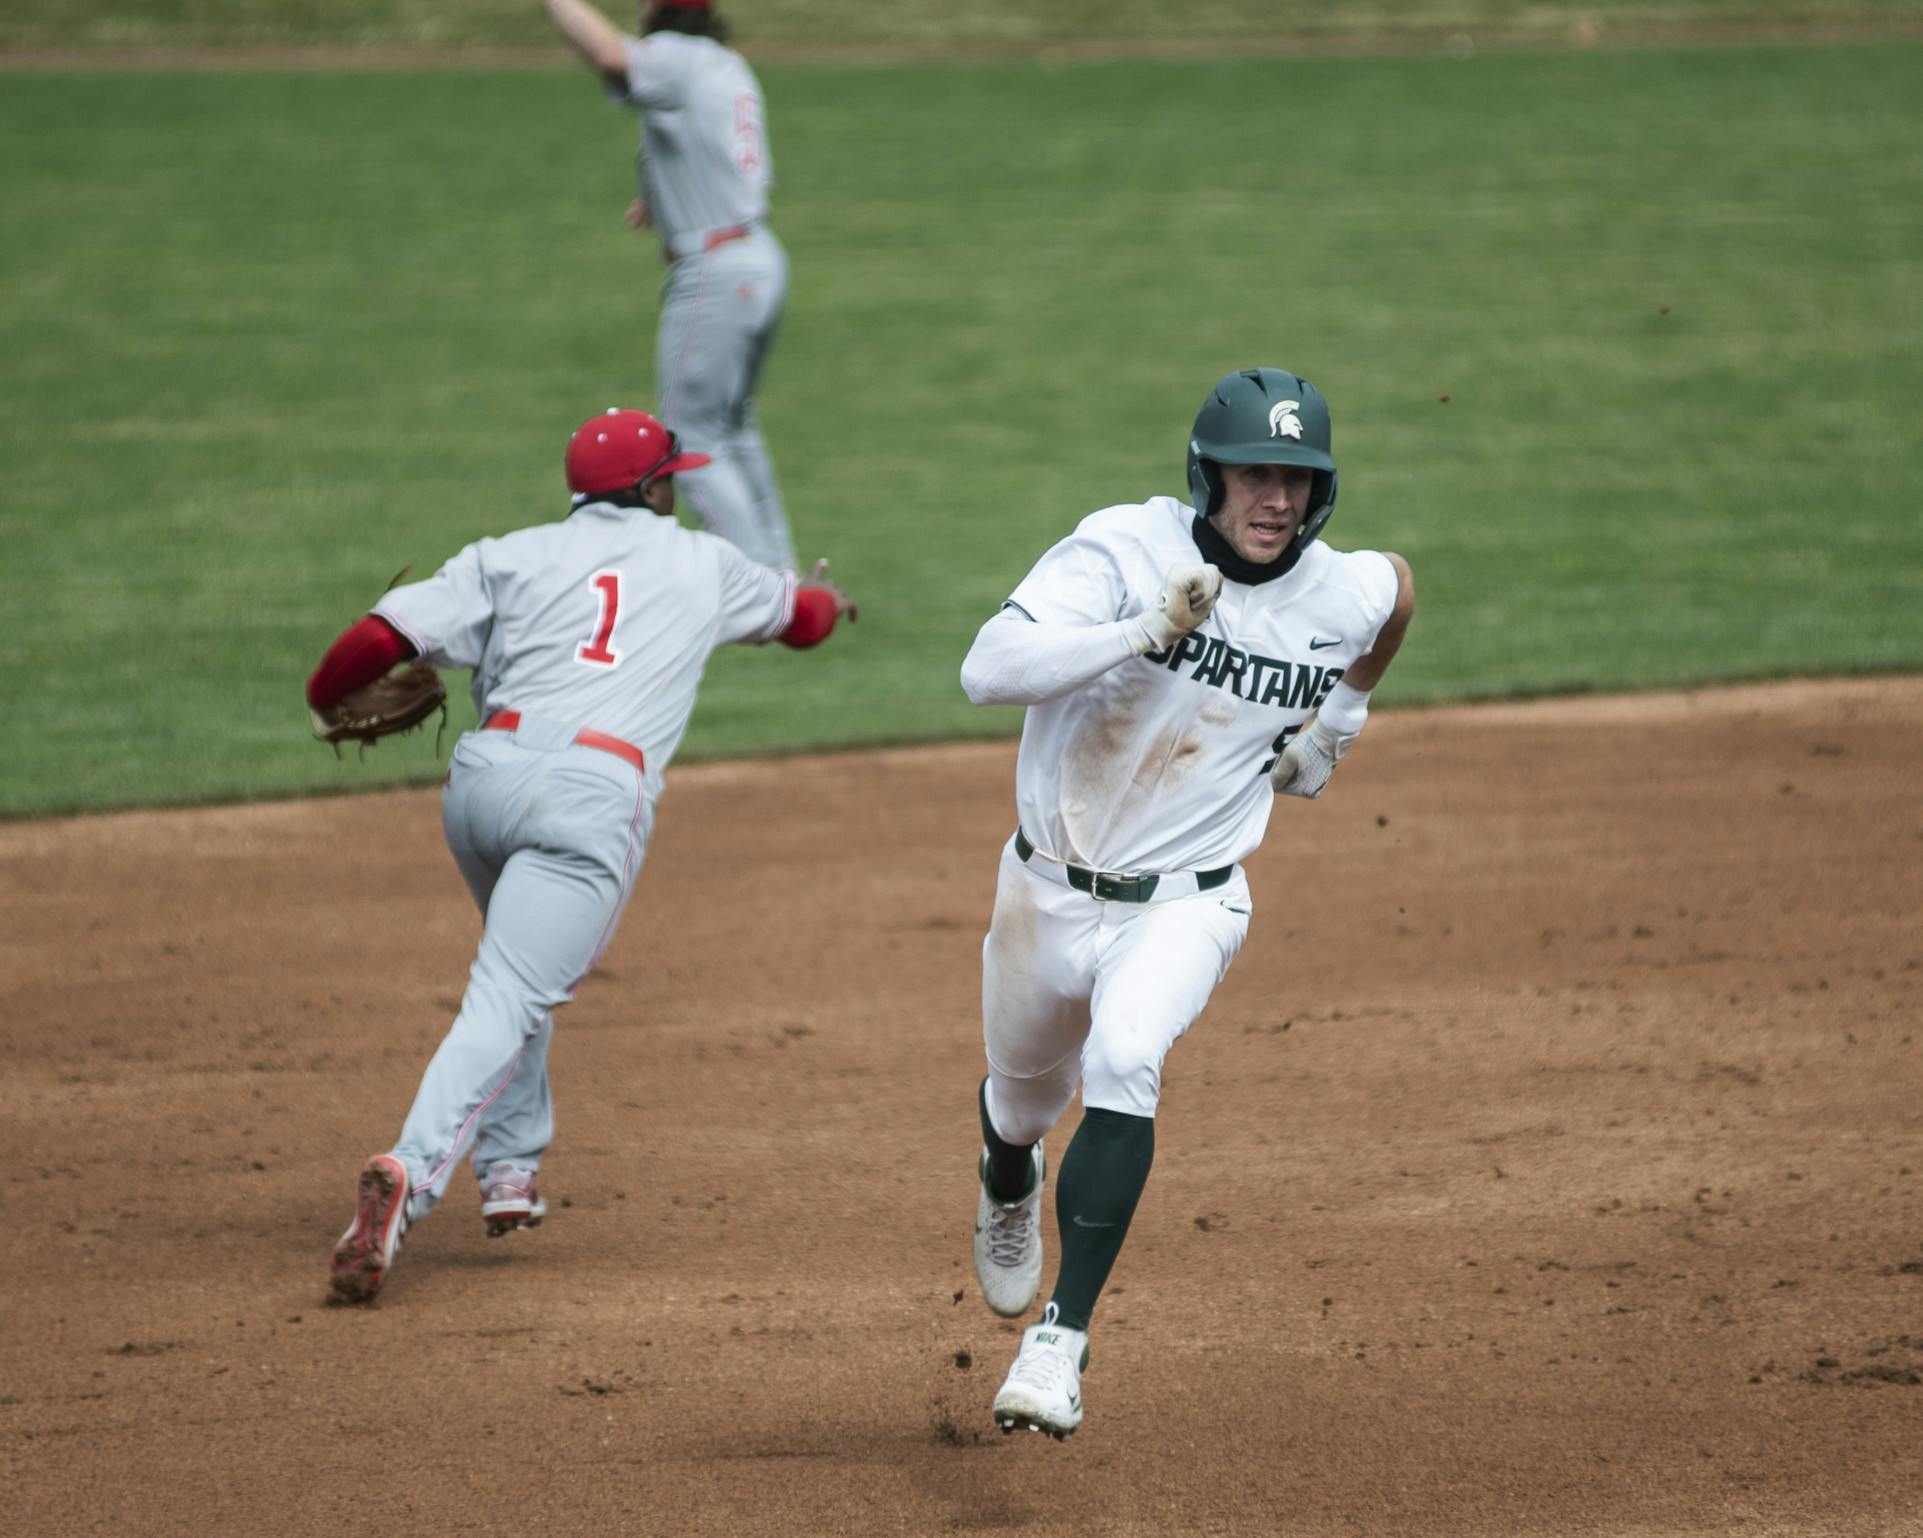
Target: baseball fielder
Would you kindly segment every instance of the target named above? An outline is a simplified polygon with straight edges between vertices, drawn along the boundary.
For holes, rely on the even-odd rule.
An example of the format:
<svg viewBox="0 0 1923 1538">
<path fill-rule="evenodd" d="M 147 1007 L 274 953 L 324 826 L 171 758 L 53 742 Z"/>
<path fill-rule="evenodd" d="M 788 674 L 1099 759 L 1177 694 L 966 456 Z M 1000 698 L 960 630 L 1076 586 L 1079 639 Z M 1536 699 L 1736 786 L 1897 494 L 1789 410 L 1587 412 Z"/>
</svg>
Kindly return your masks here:
<svg viewBox="0 0 1923 1538">
<path fill-rule="evenodd" d="M 609 944 L 643 861 L 665 770 L 685 732 L 708 654 L 727 642 L 817 645 L 854 606 L 817 568 L 811 582 L 751 562 L 730 543 L 674 522 L 675 476 L 705 464 L 650 414 L 613 410 L 581 425 L 568 444 L 564 471 L 576 505 L 565 519 L 478 541 L 455 555 L 429 580 L 395 588 L 332 646 L 306 687 L 318 734 L 347 694 L 417 654 L 437 667 L 469 668 L 481 725 L 456 744 L 441 799 L 445 839 L 484 918 L 484 932 L 458 1015 L 427 1068 L 396 1145 L 364 1162 L 354 1218 L 333 1252 L 331 1288 L 344 1301 L 371 1299 L 387 1275 L 404 1231 L 439 1203 L 463 1154 L 470 1152 L 490 1235 L 539 1222 L 546 1212 L 536 1178 L 554 1129 L 547 1061 L 555 1014 Z"/>
<path fill-rule="evenodd" d="M 1252 898 L 1240 861 L 1260 844 L 1277 794 L 1316 798 L 1365 723 L 1369 696 L 1401 644 L 1413 611 L 1412 573 L 1399 555 L 1334 551 L 1317 538 L 1337 500 L 1329 408 L 1316 386 L 1279 368 L 1233 372 L 1214 385 L 1195 419 L 1186 462 L 1194 508 L 1168 497 L 1096 511 L 1044 555 L 975 640 L 960 675 L 973 702 L 1027 705 L 1017 764 L 1018 828 L 1002 851 L 995 907 L 983 954 L 983 1020 L 988 1072 L 977 1101 L 984 1141 L 973 1251 L 984 1299 L 995 1313 L 1016 1318 L 1031 1308 L 1042 1278 L 1043 1139 L 1081 1087 L 1085 1115 L 1060 1164 L 1055 1202 L 1062 1257 L 1044 1317 L 1030 1328 L 992 1407 L 997 1424 L 1067 1437 L 1080 1425 L 1089 1322 L 1150 1172 L 1162 1062 L 1231 965 L 1246 936 Z"/>
<path fill-rule="evenodd" d="M 642 13 L 642 38 L 622 33 L 587 0 L 545 0 L 549 13 L 577 52 L 605 78 L 612 97 L 642 113 L 639 195 L 628 212 L 629 224 L 658 232 L 667 269 L 657 336 L 656 391 L 660 416 L 711 465 L 684 480 L 682 493 L 706 526 L 767 566 L 795 569 L 793 542 L 752 397 L 782 316 L 788 283 L 786 251 L 766 225 L 772 170 L 763 97 L 757 79 L 741 56 L 724 45 L 729 29 L 707 0 L 654 0 Z"/>
</svg>

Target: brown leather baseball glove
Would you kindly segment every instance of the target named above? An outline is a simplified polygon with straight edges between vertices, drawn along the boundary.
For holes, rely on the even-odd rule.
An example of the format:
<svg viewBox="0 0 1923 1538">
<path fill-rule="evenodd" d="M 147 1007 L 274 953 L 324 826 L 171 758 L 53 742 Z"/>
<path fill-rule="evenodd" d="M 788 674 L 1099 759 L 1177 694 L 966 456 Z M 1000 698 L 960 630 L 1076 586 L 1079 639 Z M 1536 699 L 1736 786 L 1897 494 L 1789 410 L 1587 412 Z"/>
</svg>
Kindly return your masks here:
<svg viewBox="0 0 1923 1538">
<path fill-rule="evenodd" d="M 364 747 L 382 738 L 415 729 L 438 710 L 445 726 L 447 690 L 435 669 L 423 661 L 416 660 L 382 678 L 356 689 L 326 711 L 310 711 L 315 737 L 338 748 L 343 741 L 357 741 Z"/>
</svg>

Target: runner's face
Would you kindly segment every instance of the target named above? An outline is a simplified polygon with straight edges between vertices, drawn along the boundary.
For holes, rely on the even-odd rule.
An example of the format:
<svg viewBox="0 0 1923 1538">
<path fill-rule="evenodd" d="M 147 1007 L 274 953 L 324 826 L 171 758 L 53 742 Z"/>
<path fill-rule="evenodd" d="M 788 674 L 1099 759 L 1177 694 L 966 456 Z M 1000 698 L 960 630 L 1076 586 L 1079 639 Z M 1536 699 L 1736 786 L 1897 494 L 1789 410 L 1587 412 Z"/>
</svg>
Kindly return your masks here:
<svg viewBox="0 0 1923 1538">
<path fill-rule="evenodd" d="M 1240 557 L 1256 564 L 1269 564 L 1280 558 L 1299 530 L 1306 515 L 1314 474 L 1308 467 L 1277 464 L 1223 465 L 1224 498 L 1211 522 Z"/>
</svg>

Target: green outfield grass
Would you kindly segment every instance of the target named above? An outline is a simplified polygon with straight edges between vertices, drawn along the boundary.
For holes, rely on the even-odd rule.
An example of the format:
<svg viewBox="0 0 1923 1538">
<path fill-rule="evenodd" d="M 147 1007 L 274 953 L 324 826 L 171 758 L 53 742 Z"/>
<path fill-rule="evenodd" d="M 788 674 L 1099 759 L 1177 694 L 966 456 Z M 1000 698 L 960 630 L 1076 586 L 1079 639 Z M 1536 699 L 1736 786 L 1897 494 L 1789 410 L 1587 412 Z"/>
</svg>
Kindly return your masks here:
<svg viewBox="0 0 1923 1538">
<path fill-rule="evenodd" d="M 1314 377 L 1332 399 L 1344 490 L 1330 542 L 1399 549 L 1415 563 L 1422 608 L 1384 704 L 1920 665 L 1923 307 L 1923 45 L 1883 45 L 1317 60 L 767 66 L 781 230 L 795 267 L 789 321 L 763 395 L 763 415 L 804 553 L 827 553 L 864 606 L 860 625 L 814 655 L 734 652 L 716 658 L 687 751 L 702 756 L 1010 731 L 1018 714 L 968 707 L 955 680 L 968 638 L 1039 551 L 1095 506 L 1180 490 L 1185 428 L 1207 384 L 1228 367 L 1281 362 Z M 431 736 L 339 764 L 306 737 L 300 685 L 327 643 L 406 562 L 423 575 L 468 540 L 559 513 L 562 440 L 589 410 L 648 399 L 658 259 L 622 227 L 634 128 L 581 70 L 508 72 L 12 74 L 0 96 L 9 201 L 0 241 L 6 409 L 0 421 L 0 590 L 7 613 L 0 815 L 294 793 L 438 778 Z"/>
</svg>

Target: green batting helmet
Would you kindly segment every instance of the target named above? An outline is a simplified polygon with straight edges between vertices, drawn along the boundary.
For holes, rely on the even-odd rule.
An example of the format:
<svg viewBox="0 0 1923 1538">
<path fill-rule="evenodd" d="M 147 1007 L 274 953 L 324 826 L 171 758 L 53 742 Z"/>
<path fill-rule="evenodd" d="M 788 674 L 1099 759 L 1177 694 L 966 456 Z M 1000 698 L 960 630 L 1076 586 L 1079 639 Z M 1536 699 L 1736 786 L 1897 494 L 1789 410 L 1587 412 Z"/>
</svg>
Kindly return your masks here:
<svg viewBox="0 0 1923 1538">
<path fill-rule="evenodd" d="M 1224 489 L 1220 466 L 1272 463 L 1306 466 L 1313 472 L 1308 510 L 1290 548 L 1299 552 L 1315 539 L 1332 513 L 1337 498 L 1337 471 L 1331 452 L 1331 422 L 1328 404 L 1316 385 L 1286 370 L 1260 367 L 1228 374 L 1211 389 L 1196 417 L 1188 445 L 1187 472 L 1194 508 L 1206 518 L 1221 508 Z"/>
</svg>

